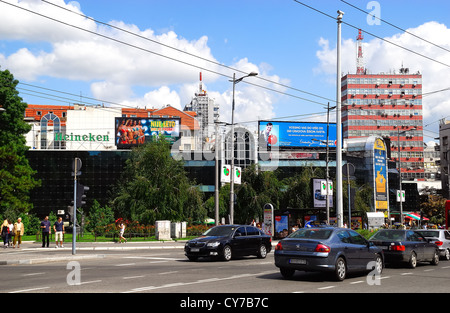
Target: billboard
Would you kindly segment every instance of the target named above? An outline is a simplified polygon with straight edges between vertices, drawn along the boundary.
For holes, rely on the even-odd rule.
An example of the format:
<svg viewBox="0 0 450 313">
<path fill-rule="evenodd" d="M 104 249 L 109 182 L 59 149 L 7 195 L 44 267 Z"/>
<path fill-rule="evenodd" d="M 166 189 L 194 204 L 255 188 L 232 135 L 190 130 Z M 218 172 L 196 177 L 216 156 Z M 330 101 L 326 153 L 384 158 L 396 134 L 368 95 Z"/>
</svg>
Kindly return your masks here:
<svg viewBox="0 0 450 313">
<path fill-rule="evenodd" d="M 180 138 L 180 129 L 181 125 L 180 118 L 148 118 L 126 117 L 115 118 L 115 143 L 118 149 L 127 149 L 138 146 L 150 141 L 160 139 L 164 139 L 171 143 L 173 143 Z"/>
<path fill-rule="evenodd" d="M 259 127 L 258 125 L 260 147 L 266 145 L 268 149 L 270 147 L 293 148 L 322 148 L 326 147 L 327 137 L 327 123 L 313 122 L 298 122 L 276 121 L 259 121 Z M 336 123 L 329 123 L 328 138 L 328 145 L 331 149 L 336 147 Z"/>
<path fill-rule="evenodd" d="M 375 179 L 375 206 L 377 210 L 388 210 L 388 195 L 387 168 L 386 147 L 384 142 L 381 138 L 377 138 L 373 146 L 374 152 L 374 170 L 373 168 Z"/>
</svg>

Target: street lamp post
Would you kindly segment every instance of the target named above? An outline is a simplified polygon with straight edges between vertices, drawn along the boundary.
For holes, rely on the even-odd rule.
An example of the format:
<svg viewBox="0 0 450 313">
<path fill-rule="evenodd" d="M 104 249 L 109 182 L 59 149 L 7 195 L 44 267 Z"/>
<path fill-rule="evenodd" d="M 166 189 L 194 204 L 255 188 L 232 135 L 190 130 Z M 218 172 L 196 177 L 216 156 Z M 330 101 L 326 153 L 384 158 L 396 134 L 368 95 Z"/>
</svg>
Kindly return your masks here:
<svg viewBox="0 0 450 313">
<path fill-rule="evenodd" d="M 233 80 L 229 81 L 233 83 L 232 103 L 232 107 L 231 128 L 231 160 L 230 171 L 231 169 L 230 184 L 230 224 L 234 224 L 234 175 L 235 177 L 234 168 L 234 121 L 235 99 L 235 85 L 243 80 L 244 78 L 252 76 L 256 76 L 259 74 L 255 72 L 250 73 L 236 80 L 235 73 L 233 73 Z"/>
<path fill-rule="evenodd" d="M 343 194 L 342 169 L 342 135 L 341 112 L 341 58 L 340 54 L 341 44 L 341 27 L 342 19 L 344 12 L 338 10 L 337 25 L 338 25 L 337 38 L 337 75 L 336 118 L 336 139 L 336 190 L 336 209 L 337 227 L 343 227 Z"/>
<path fill-rule="evenodd" d="M 400 128 L 401 127 L 397 126 L 398 134 L 397 138 L 398 152 L 398 161 L 399 169 L 398 167 L 399 175 L 399 185 L 400 199 L 399 203 L 400 213 L 400 222 L 403 226 L 403 213 L 402 194 L 402 185 L 401 166 L 401 153 L 400 140 L 400 136 L 401 134 L 405 134 L 408 130 L 407 130 L 400 132 Z M 414 130 L 417 128 L 413 127 L 415 128 L 413 128 L 409 130 Z"/>
</svg>

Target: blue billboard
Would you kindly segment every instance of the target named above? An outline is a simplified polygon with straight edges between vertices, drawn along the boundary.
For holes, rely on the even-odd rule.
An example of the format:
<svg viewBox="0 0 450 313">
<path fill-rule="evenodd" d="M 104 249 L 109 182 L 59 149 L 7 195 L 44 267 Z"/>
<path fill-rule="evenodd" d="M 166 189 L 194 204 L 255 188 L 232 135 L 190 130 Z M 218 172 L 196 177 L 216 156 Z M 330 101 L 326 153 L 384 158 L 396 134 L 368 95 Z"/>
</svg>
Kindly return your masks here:
<svg viewBox="0 0 450 313">
<path fill-rule="evenodd" d="M 269 147 L 294 148 L 321 148 L 326 147 L 327 141 L 327 123 L 313 122 L 296 122 L 274 121 L 259 121 L 259 141 L 261 144 L 265 144 Z M 336 123 L 329 123 L 328 138 L 328 145 L 331 149 L 336 147 Z"/>
</svg>

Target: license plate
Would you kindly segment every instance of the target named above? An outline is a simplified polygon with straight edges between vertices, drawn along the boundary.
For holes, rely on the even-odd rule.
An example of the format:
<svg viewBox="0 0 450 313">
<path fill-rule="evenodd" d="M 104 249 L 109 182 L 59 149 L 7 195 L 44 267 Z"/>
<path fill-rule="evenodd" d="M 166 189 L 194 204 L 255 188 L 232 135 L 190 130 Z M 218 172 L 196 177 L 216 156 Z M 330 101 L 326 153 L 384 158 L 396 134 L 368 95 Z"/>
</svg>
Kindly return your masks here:
<svg viewBox="0 0 450 313">
<path fill-rule="evenodd" d="M 191 247 L 190 252 L 198 252 L 201 250 L 198 248 L 192 248 Z"/>
<path fill-rule="evenodd" d="M 304 259 L 290 259 L 290 264 L 307 264 L 307 261 Z"/>
</svg>

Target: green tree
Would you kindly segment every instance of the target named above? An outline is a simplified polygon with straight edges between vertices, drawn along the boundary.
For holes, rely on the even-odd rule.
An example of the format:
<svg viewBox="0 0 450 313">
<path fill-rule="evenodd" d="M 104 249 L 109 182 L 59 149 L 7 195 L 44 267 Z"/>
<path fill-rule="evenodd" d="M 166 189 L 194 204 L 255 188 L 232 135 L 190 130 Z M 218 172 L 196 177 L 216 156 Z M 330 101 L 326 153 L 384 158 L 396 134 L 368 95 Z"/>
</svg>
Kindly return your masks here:
<svg viewBox="0 0 450 313">
<path fill-rule="evenodd" d="M 32 207 L 29 197 L 29 191 L 40 185 L 40 181 L 33 179 L 36 172 L 32 170 L 25 156 L 27 150 L 25 134 L 29 132 L 31 128 L 23 119 L 27 104 L 22 101 L 16 88 L 18 82 L 8 70 L 0 71 L 0 106 L 2 109 L 0 112 L 0 212 L 7 218 L 15 219 L 21 213 L 29 212 Z"/>
<path fill-rule="evenodd" d="M 203 195 L 187 177 L 182 161 L 177 161 L 171 157 L 169 144 L 163 140 L 159 140 L 133 149 L 130 157 L 127 161 L 122 178 L 116 188 L 115 196 L 111 204 L 116 214 L 120 217 L 136 220 L 142 223 L 153 224 L 156 220 L 165 219 L 176 221 L 197 221 L 206 219 L 206 210 L 203 205 Z"/>
<path fill-rule="evenodd" d="M 446 199 L 439 195 L 434 194 L 430 194 L 426 196 L 425 195 L 426 199 L 421 203 L 420 207 L 425 217 L 429 218 L 431 223 L 437 224 L 441 224 L 441 225 L 445 223 L 445 207 Z"/>
<path fill-rule="evenodd" d="M 252 165 L 244 170 L 242 174 L 242 181 L 241 185 L 237 185 L 236 192 L 237 198 L 237 202 L 235 206 L 235 220 L 241 223 L 248 223 L 255 219 L 263 220 L 263 208 L 266 203 L 271 203 L 276 208 L 278 208 L 280 202 L 282 185 L 278 179 L 275 171 L 260 171 L 260 168 L 256 165 Z"/>
<path fill-rule="evenodd" d="M 94 232 L 95 235 L 98 235 L 98 230 L 103 229 L 108 225 L 114 223 L 114 213 L 112 209 L 108 206 L 101 207 L 98 201 L 95 199 L 89 211 L 89 214 L 86 219 L 86 227 L 87 231 Z"/>
<path fill-rule="evenodd" d="M 300 173 L 292 177 L 287 178 L 282 181 L 286 186 L 286 190 L 283 196 L 282 203 L 284 208 L 290 207 L 295 208 L 309 208 L 313 207 L 313 201 L 312 178 L 319 177 L 323 177 L 323 170 L 319 168 L 305 167 Z"/>
</svg>

